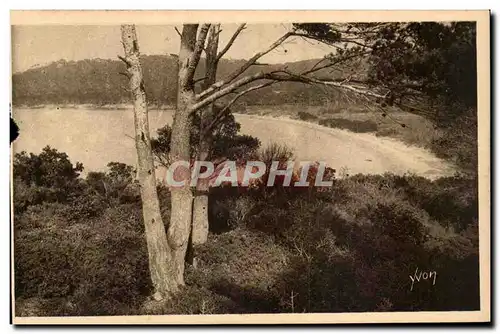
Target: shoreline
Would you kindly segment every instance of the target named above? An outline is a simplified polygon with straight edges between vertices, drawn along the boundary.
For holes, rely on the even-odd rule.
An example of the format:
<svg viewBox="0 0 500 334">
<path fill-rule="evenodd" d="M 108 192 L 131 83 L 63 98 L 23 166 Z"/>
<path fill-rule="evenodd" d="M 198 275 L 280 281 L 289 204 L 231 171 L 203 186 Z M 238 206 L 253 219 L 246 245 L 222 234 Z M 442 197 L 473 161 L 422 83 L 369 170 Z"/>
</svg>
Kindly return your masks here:
<svg viewBox="0 0 500 334">
<path fill-rule="evenodd" d="M 458 170 L 451 162 L 439 158 L 429 150 L 415 145 L 409 145 L 405 142 L 389 136 L 380 137 L 373 133 L 358 133 L 345 129 L 327 127 L 316 122 L 298 119 L 289 114 L 277 115 L 273 113 L 263 114 L 233 112 L 234 115 L 244 131 L 261 138 L 262 137 L 253 133 L 262 127 L 258 124 L 264 121 L 264 124 L 278 122 L 287 127 L 296 128 L 295 136 L 302 136 L 309 133 L 308 143 L 317 138 L 332 138 L 334 141 L 345 144 L 341 146 L 334 145 L 330 147 L 338 153 L 329 156 L 329 160 L 336 161 L 339 155 L 351 156 L 353 148 L 358 147 L 361 155 L 366 155 L 366 162 L 360 160 L 360 164 L 372 164 L 376 160 L 378 164 L 398 167 L 395 169 L 401 169 L 401 165 L 405 165 L 402 160 L 412 160 L 417 173 L 431 179 L 441 176 L 449 176 Z M 66 108 L 74 111 L 81 110 L 86 112 L 100 110 L 106 111 L 119 110 L 130 110 L 133 105 L 114 105 L 108 109 L 100 108 L 90 105 L 80 105 L 52 106 L 46 105 L 38 108 L 26 108 L 18 107 L 14 108 L 14 115 L 16 110 L 23 111 L 28 115 L 30 110 L 35 111 L 41 111 L 45 109 L 51 114 L 50 109 L 55 109 L 59 112 Z M 159 117 L 165 122 L 170 123 L 174 110 L 163 105 L 162 109 L 149 109 L 154 113 L 164 111 L 165 115 Z M 307 155 L 318 149 L 312 146 L 308 148 L 302 145 L 302 151 Z M 374 152 L 394 158 L 386 161 L 382 160 L 375 156 Z M 290 136 L 289 131 L 285 131 L 283 135 Z M 421 173 L 424 168 L 428 173 Z M 386 169 L 379 167 L 375 170 Z M 261 107 L 265 113 L 265 107 Z M 241 122 L 244 118 L 247 122 Z M 405 155 L 410 157 L 403 159 Z M 152 128 L 151 134 L 155 133 Z"/>
</svg>

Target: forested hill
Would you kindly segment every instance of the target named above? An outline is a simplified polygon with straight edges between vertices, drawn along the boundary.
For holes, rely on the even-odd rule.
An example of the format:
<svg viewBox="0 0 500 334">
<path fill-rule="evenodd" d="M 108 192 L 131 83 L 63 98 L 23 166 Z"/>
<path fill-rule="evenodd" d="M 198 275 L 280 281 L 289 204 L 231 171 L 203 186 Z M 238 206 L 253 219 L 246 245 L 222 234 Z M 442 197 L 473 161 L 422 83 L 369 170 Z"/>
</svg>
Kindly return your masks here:
<svg viewBox="0 0 500 334">
<path fill-rule="evenodd" d="M 131 99 L 127 90 L 128 85 L 127 78 L 119 72 L 125 72 L 125 66 L 120 60 L 100 59 L 89 59 L 91 60 L 71 61 L 61 60 L 42 67 L 34 68 L 13 75 L 13 104 L 17 106 L 31 106 L 47 104 L 87 104 L 104 105 L 126 103 Z M 285 103 L 322 104 L 328 99 L 334 98 L 332 90 L 299 83 L 285 82 L 253 92 L 241 98 L 240 103 L 251 105 L 277 105 Z M 150 103 L 157 105 L 168 105 L 175 103 L 176 87 L 176 72 L 177 60 L 175 56 L 158 55 L 142 56 L 142 62 L 148 99 Z M 294 63 L 252 66 L 246 73 L 253 73 L 262 70 L 264 66 L 268 68 L 282 68 L 286 65 L 289 70 L 300 72 L 311 68 L 319 60 L 307 60 Z M 218 77 L 224 78 L 243 64 L 245 60 L 230 60 L 222 59 L 219 65 Z M 197 70 L 196 78 L 202 78 L 204 71 L 204 61 L 202 60 Z M 334 72 L 318 72 L 318 75 L 338 76 L 342 75 L 338 70 Z"/>
</svg>

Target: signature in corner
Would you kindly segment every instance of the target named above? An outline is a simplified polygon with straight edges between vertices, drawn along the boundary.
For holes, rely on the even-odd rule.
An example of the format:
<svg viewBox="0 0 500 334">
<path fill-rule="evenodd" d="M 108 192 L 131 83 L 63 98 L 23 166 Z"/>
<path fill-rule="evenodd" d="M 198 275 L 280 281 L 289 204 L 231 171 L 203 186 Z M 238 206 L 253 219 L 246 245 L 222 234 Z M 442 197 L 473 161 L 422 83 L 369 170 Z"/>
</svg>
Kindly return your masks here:
<svg viewBox="0 0 500 334">
<path fill-rule="evenodd" d="M 435 271 L 428 271 L 430 272 L 424 271 L 419 271 L 418 267 L 417 267 L 413 276 L 411 275 L 409 276 L 411 280 L 411 286 L 410 291 L 412 291 L 414 286 L 415 282 L 420 282 L 422 278 L 422 280 L 432 280 L 432 285 L 435 285 L 437 276 L 437 272 Z"/>
</svg>

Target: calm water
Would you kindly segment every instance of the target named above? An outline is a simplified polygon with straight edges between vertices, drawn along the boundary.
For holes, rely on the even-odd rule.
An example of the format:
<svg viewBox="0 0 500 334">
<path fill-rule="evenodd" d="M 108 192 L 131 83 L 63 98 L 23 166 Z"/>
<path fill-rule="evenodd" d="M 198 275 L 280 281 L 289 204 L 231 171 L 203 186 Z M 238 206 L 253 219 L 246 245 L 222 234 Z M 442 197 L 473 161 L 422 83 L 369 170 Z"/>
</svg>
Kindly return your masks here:
<svg viewBox="0 0 500 334">
<path fill-rule="evenodd" d="M 410 171 L 433 178 L 442 175 L 446 175 L 452 172 L 449 166 L 426 151 L 415 147 L 409 147 L 397 141 L 368 134 L 357 134 L 293 120 L 266 118 L 257 116 L 237 115 L 236 119 L 241 123 L 242 132 L 259 138 L 264 146 L 273 141 L 285 144 L 295 149 L 297 159 L 322 161 L 339 170 L 343 168 L 350 173 L 382 173 L 388 171 L 402 173 Z M 108 162 L 117 161 L 135 165 L 136 161 L 135 143 L 133 139 L 134 131 L 133 110 L 98 110 L 45 108 L 43 109 L 14 109 L 13 116 L 20 128 L 20 136 L 13 145 L 15 152 L 23 151 L 38 153 L 47 145 L 67 153 L 73 163 L 77 161 L 84 163 L 85 172 L 105 170 Z M 150 133 L 155 134 L 157 129 L 172 122 L 172 111 L 149 111 Z"/>
</svg>

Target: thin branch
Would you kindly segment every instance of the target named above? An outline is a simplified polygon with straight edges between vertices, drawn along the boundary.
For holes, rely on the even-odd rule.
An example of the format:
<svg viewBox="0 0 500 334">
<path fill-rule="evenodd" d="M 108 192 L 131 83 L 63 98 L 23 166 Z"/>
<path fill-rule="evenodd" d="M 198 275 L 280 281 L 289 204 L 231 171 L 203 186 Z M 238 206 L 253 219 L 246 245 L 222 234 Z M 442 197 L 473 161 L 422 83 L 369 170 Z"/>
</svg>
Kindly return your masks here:
<svg viewBox="0 0 500 334">
<path fill-rule="evenodd" d="M 370 90 L 363 87 L 344 84 L 342 82 L 332 81 L 324 81 L 308 77 L 304 77 L 300 76 L 305 80 L 305 82 L 321 84 L 329 86 L 341 88 L 342 89 L 351 91 L 357 94 L 378 98 L 384 99 L 388 96 L 381 94 L 380 94 Z"/>
<path fill-rule="evenodd" d="M 136 138 L 127 134 L 124 134 L 125 136 L 135 141 Z"/>
<path fill-rule="evenodd" d="M 206 75 L 205 77 L 199 78 L 194 80 L 193 83 L 195 84 L 208 78 L 207 77 Z"/>
<path fill-rule="evenodd" d="M 295 81 L 313 84 L 312 83 L 341 88 L 347 90 L 363 95 L 379 98 L 384 98 L 388 97 L 365 88 L 361 86 L 348 85 L 350 79 L 334 79 L 330 80 L 326 79 L 323 80 L 298 74 L 293 73 L 285 70 L 286 71 L 277 71 L 269 76 L 269 78 L 274 78 L 281 81 Z M 289 77 L 283 76 L 279 76 L 276 74 L 280 72 L 285 74 Z M 356 83 L 362 84 L 361 80 Z"/>
<path fill-rule="evenodd" d="M 330 42 L 324 39 L 310 35 L 302 33 L 293 33 L 293 36 L 303 37 L 302 38 L 314 40 L 323 44 L 325 44 L 333 47 L 337 49 L 343 49 L 334 43 L 336 42 Z"/>
<path fill-rule="evenodd" d="M 131 62 L 125 57 L 118 55 L 117 57 L 123 62 L 125 63 L 127 67 L 130 67 L 131 66 Z"/>
<path fill-rule="evenodd" d="M 190 111 L 193 112 L 198 110 L 213 102 L 222 97 L 231 93 L 238 88 L 248 83 L 264 78 L 266 74 L 262 72 L 260 72 L 253 75 L 250 75 L 236 81 L 224 88 L 214 93 L 199 101 L 191 106 Z M 211 89 L 209 87 L 205 92 Z M 202 94 L 198 94 L 199 97 Z M 197 98 L 200 99 L 200 97 Z"/>
<path fill-rule="evenodd" d="M 212 130 L 213 128 L 229 109 L 239 98 L 248 93 L 252 91 L 260 89 L 271 85 L 277 82 L 277 81 L 272 80 L 274 81 L 269 81 L 259 85 L 252 86 L 247 89 L 240 92 L 222 109 L 219 112 L 214 118 L 212 122 L 204 129 L 204 134 L 205 134 Z"/>
<path fill-rule="evenodd" d="M 324 57 L 321 59 L 316 63 L 314 65 L 310 70 L 310 71 L 314 71 L 317 66 L 324 61 L 328 59 L 329 58 Z"/>
<path fill-rule="evenodd" d="M 311 69 L 301 73 L 301 75 L 307 75 L 318 71 L 327 68 L 334 66 L 346 61 L 350 60 L 350 59 L 366 55 L 370 53 L 369 51 L 365 51 L 367 52 L 353 54 L 336 60 L 333 62 L 315 68 L 316 65 L 317 67 L 317 64 L 311 68 Z"/>
<path fill-rule="evenodd" d="M 126 72 L 119 72 L 119 74 L 125 76 L 126 76 L 129 80 L 131 76 L 130 73 Z"/>
<path fill-rule="evenodd" d="M 275 80 L 274 80 L 250 87 L 238 93 L 237 94 L 224 108 L 224 109 L 228 109 L 242 96 L 252 91 L 260 89 L 271 85 L 277 82 L 279 82 Z"/>
<path fill-rule="evenodd" d="M 182 34 L 180 32 L 177 27 L 174 27 L 175 30 L 179 36 L 180 37 L 182 38 Z"/>
<path fill-rule="evenodd" d="M 256 80 L 265 79 L 280 81 L 301 82 L 311 84 L 318 84 L 340 88 L 351 91 L 358 94 L 379 98 L 386 98 L 387 96 L 368 90 L 363 87 L 343 84 L 342 82 L 330 80 L 321 80 L 299 74 L 295 74 L 284 70 L 267 72 L 261 72 L 251 75 L 242 78 L 225 87 L 202 100 L 192 105 L 189 112 L 193 112 L 235 91 L 236 89 Z"/>
<path fill-rule="evenodd" d="M 221 50 L 217 56 L 217 61 L 219 61 L 230 48 L 231 47 L 238 36 L 245 28 L 246 24 L 244 23 L 237 28 L 237 29 L 228 42 L 225 47 Z"/>
<path fill-rule="evenodd" d="M 203 24 L 198 35 L 198 37 L 195 44 L 194 49 L 191 55 L 189 62 L 188 70 L 186 76 L 188 78 L 188 82 L 192 80 L 194 76 L 196 68 L 199 62 L 202 52 L 204 48 L 205 42 L 210 26 L 210 24 Z"/>
<path fill-rule="evenodd" d="M 371 49 L 369 50 L 373 49 L 372 46 L 367 45 L 352 39 L 341 39 L 340 41 L 342 42 L 351 43 L 355 44 L 364 48 Z"/>
<path fill-rule="evenodd" d="M 197 94 L 196 99 L 200 100 L 204 98 L 216 90 L 227 84 L 232 82 L 234 80 L 244 72 L 250 67 L 255 64 L 258 59 L 267 54 L 283 43 L 285 40 L 294 34 L 294 31 L 290 31 L 285 34 L 273 43 L 266 49 L 262 51 L 257 53 L 249 60 L 242 66 L 231 74 L 230 73 L 229 77 L 224 80 L 218 82 L 214 84 L 199 94 Z"/>
</svg>

